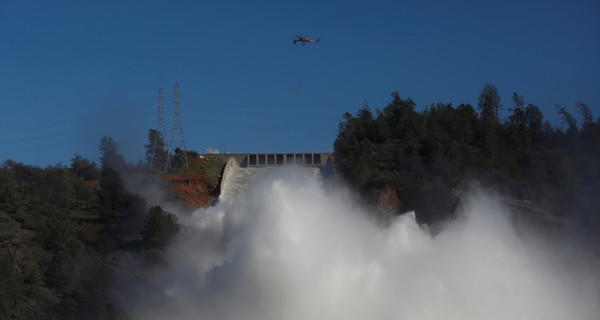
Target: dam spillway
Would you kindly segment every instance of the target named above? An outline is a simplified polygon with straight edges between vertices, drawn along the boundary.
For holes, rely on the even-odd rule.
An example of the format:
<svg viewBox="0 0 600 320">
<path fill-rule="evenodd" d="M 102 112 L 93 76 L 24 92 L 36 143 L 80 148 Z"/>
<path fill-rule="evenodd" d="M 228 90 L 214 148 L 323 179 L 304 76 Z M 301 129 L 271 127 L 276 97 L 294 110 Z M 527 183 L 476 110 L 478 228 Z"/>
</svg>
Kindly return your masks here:
<svg viewBox="0 0 600 320">
<path fill-rule="evenodd" d="M 221 192 L 219 196 L 219 201 L 226 201 L 230 199 L 235 195 L 243 192 L 247 189 L 250 182 L 256 177 L 262 173 L 267 169 L 265 168 L 243 168 L 236 165 L 232 165 L 228 170 L 224 171 L 223 177 L 221 183 Z"/>
<path fill-rule="evenodd" d="M 253 180 L 262 174 L 270 170 L 286 170 L 287 168 L 282 167 L 258 166 L 248 166 L 244 167 L 240 166 L 234 157 L 230 157 L 227 162 L 224 168 L 220 186 L 221 190 L 219 197 L 219 201 L 226 201 L 231 199 L 235 195 L 243 194 L 250 186 Z M 294 166 L 290 165 L 289 168 L 303 171 L 308 175 L 314 176 L 317 181 L 319 181 L 319 185 L 323 185 L 323 177 L 321 172 L 322 168 L 314 166 Z"/>
<path fill-rule="evenodd" d="M 225 154 L 216 154 L 202 155 L 205 157 L 210 157 L 219 158 L 225 161 L 232 158 L 236 160 L 237 164 L 241 167 L 262 167 L 285 166 L 295 165 L 298 166 L 321 167 L 329 167 L 333 165 L 333 153 L 227 153 Z"/>
</svg>

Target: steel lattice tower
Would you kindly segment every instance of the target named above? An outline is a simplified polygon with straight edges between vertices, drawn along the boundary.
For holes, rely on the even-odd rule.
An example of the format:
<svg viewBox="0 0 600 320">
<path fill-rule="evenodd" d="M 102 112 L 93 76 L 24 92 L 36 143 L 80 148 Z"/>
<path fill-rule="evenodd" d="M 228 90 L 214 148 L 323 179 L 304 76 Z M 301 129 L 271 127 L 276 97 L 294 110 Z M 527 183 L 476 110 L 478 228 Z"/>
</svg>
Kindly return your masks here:
<svg viewBox="0 0 600 320">
<path fill-rule="evenodd" d="M 165 112 L 164 99 L 164 95 L 162 89 L 159 89 L 158 94 L 158 115 L 157 130 L 162 136 L 164 140 L 165 138 L 165 144 L 167 143 L 167 139 L 165 121 Z"/>
<path fill-rule="evenodd" d="M 153 149 L 151 161 L 150 166 L 153 167 L 155 163 L 164 163 L 164 169 L 166 173 L 170 165 L 170 159 L 169 155 L 170 153 L 169 146 L 166 133 L 165 118 L 165 112 L 164 95 L 162 89 L 158 89 L 158 112 L 157 125 L 156 130 L 158 134 L 154 137 L 153 145 L 157 145 L 161 137 L 165 146 L 166 150 L 163 150 L 167 153 L 163 154 L 156 154 L 157 149 Z"/>
<path fill-rule="evenodd" d="M 176 82 L 174 92 L 174 115 L 172 131 L 171 138 L 169 145 L 169 149 L 176 153 L 176 156 L 179 156 L 180 164 L 181 166 L 185 165 L 186 170 L 189 170 L 187 154 L 187 148 L 185 142 L 183 128 L 181 118 L 181 109 L 180 90 L 180 86 Z M 177 149 L 181 150 L 177 155 Z"/>
</svg>

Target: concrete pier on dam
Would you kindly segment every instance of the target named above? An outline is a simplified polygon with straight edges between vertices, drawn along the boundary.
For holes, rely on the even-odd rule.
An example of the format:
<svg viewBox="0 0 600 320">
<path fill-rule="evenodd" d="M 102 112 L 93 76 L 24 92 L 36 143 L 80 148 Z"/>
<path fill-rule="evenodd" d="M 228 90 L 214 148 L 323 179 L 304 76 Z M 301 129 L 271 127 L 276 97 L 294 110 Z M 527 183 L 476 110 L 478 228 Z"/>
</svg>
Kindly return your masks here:
<svg viewBox="0 0 600 320">
<path fill-rule="evenodd" d="M 235 159 L 238 165 L 243 168 L 250 167 L 268 167 L 294 165 L 316 167 L 324 168 L 333 166 L 333 153 L 227 153 L 223 154 L 208 154 L 202 156 L 217 158 L 227 161 L 231 158 Z"/>
<path fill-rule="evenodd" d="M 214 154 L 202 155 L 206 157 L 218 158 L 226 162 L 222 172 L 220 183 L 219 182 L 220 194 L 219 199 L 229 198 L 234 194 L 246 189 L 250 180 L 261 172 L 271 167 L 299 166 L 313 168 L 323 181 L 333 181 L 334 176 L 333 153 L 257 153 L 255 154 Z"/>
</svg>

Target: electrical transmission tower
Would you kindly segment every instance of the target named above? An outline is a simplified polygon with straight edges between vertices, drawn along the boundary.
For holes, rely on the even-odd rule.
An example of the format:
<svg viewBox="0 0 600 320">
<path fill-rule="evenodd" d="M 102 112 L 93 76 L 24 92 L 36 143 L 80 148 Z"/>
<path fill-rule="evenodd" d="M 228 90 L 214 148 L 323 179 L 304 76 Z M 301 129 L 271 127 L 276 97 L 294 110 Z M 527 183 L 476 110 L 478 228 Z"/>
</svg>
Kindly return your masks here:
<svg viewBox="0 0 600 320">
<path fill-rule="evenodd" d="M 170 149 L 174 151 L 179 163 L 181 167 L 185 166 L 186 170 L 189 170 L 187 154 L 187 150 L 184 137 L 183 128 L 181 120 L 181 107 L 180 92 L 180 88 L 178 83 L 175 84 L 174 99 L 174 117 L 171 138 L 169 145 Z"/>
<path fill-rule="evenodd" d="M 168 142 L 166 133 L 165 118 L 165 114 L 164 95 L 162 89 L 158 89 L 158 117 L 156 130 L 153 141 L 152 155 L 151 158 L 150 167 L 154 168 L 158 165 L 164 164 L 164 171 L 166 172 L 170 166 L 170 154 Z"/>
</svg>

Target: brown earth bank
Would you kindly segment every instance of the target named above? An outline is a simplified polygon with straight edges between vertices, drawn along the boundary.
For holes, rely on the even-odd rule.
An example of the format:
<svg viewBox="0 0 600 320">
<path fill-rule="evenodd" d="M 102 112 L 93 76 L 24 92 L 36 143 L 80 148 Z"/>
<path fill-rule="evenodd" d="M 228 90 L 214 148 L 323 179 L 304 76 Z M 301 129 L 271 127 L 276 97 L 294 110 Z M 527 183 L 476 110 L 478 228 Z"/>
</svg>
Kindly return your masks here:
<svg viewBox="0 0 600 320">
<path fill-rule="evenodd" d="M 181 202 L 191 211 L 201 208 L 205 208 L 211 206 L 216 200 L 218 196 L 218 190 L 219 178 L 223 173 L 225 163 L 221 161 L 213 163 L 208 160 L 197 159 L 190 164 L 190 171 L 182 171 L 161 176 L 160 178 L 165 184 L 164 192 L 167 194 L 167 198 Z M 385 219 L 398 214 L 401 210 L 404 204 L 400 199 L 400 194 L 403 189 L 396 185 L 387 184 L 375 192 L 375 208 L 378 216 Z"/>
<path fill-rule="evenodd" d="M 180 172 L 163 176 L 161 179 L 167 182 L 167 188 L 166 192 L 173 198 L 183 203 L 188 209 L 193 210 L 200 208 L 205 208 L 211 206 L 218 197 L 218 193 L 217 186 L 211 185 L 210 180 L 204 172 Z M 386 216 L 397 214 L 403 206 L 400 196 L 401 188 L 397 186 L 388 184 L 376 192 L 376 209 L 379 215 Z"/>
<path fill-rule="evenodd" d="M 387 184 L 378 192 L 378 206 L 383 209 L 391 211 L 398 211 L 402 207 L 403 203 L 399 198 L 399 194 L 401 190 L 398 186 Z"/>
<path fill-rule="evenodd" d="M 163 186 L 163 190 L 169 200 L 175 200 L 180 202 L 191 211 L 201 208 L 205 208 L 211 206 L 218 197 L 220 180 L 225 162 L 219 159 L 208 158 L 197 158 L 189 161 L 189 169 L 182 171 L 159 176 Z"/>
<path fill-rule="evenodd" d="M 396 185 L 386 184 L 383 188 L 375 192 L 375 208 L 376 216 L 381 219 L 385 220 L 389 218 L 398 214 L 404 205 L 400 199 L 400 194 L 402 189 Z"/>
<path fill-rule="evenodd" d="M 193 210 L 200 208 L 205 208 L 211 206 L 216 199 L 217 195 L 215 193 L 216 186 L 211 185 L 208 181 L 206 174 L 199 172 L 182 172 L 163 176 L 161 180 L 168 182 L 168 187 L 167 192 L 172 195 L 177 199 L 185 204 L 188 209 Z"/>
</svg>

